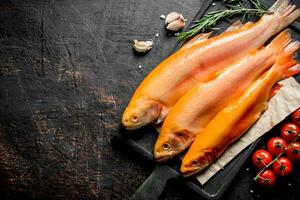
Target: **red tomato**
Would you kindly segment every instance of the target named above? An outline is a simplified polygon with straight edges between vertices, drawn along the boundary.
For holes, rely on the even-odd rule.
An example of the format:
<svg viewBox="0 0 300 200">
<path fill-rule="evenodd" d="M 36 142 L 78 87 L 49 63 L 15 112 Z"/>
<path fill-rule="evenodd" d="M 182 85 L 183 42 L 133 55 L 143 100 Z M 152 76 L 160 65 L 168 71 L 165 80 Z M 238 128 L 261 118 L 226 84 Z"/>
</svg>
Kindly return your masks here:
<svg viewBox="0 0 300 200">
<path fill-rule="evenodd" d="M 287 146 L 287 144 L 285 140 L 279 137 L 276 137 L 272 138 L 268 141 L 267 146 L 268 151 L 274 156 L 276 156 L 282 152 L 284 151 L 284 150 Z"/>
<path fill-rule="evenodd" d="M 288 159 L 284 157 L 279 157 L 281 158 L 277 158 L 279 159 L 273 163 L 272 168 L 274 173 L 278 176 L 287 176 L 291 174 L 293 166 L 292 168 L 292 162 Z"/>
<path fill-rule="evenodd" d="M 292 115 L 291 117 L 293 122 L 299 125 L 300 125 L 300 108 L 298 108 Z"/>
<path fill-rule="evenodd" d="M 266 170 L 260 174 L 259 178 L 257 179 L 257 183 L 262 186 L 267 187 L 273 186 L 274 185 L 276 181 L 276 177 L 273 171 L 269 169 Z"/>
<path fill-rule="evenodd" d="M 300 133 L 300 128 L 296 124 L 289 122 L 287 123 L 286 123 L 281 127 L 281 131 L 280 133 L 282 138 L 288 142 L 291 142 L 295 140 Z"/>
<path fill-rule="evenodd" d="M 287 158 L 293 161 L 300 161 L 300 142 L 296 142 L 289 148 L 288 148 L 285 154 L 286 154 Z"/>
<path fill-rule="evenodd" d="M 252 161 L 253 165 L 259 169 L 262 169 L 263 168 L 272 161 L 272 156 L 268 151 L 261 149 L 257 150 L 252 156 Z"/>
</svg>

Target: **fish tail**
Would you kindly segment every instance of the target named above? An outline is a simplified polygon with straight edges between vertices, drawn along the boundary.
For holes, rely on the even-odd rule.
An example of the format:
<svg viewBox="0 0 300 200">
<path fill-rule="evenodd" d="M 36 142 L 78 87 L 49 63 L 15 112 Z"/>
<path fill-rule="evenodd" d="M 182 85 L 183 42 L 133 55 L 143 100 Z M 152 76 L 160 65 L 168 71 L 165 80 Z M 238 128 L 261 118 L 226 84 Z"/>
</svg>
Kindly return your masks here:
<svg viewBox="0 0 300 200">
<path fill-rule="evenodd" d="M 290 42 L 284 49 L 284 53 L 290 56 L 291 56 L 299 49 L 300 45 L 299 41 L 292 41 L 294 42 Z"/>
<path fill-rule="evenodd" d="M 300 64 L 298 63 L 295 64 L 290 67 L 289 67 L 284 71 L 283 75 L 283 79 L 293 76 L 300 73 Z"/>
<path fill-rule="evenodd" d="M 291 34 L 290 34 L 288 29 L 287 29 L 283 31 L 276 37 L 275 37 L 267 47 L 268 48 L 272 50 L 273 51 L 277 51 L 275 52 L 281 51 L 286 48 L 290 44 L 292 40 L 291 38 Z"/>
<path fill-rule="evenodd" d="M 300 73 L 300 66 L 297 62 L 293 57 L 293 54 L 299 49 L 300 45 L 300 44 L 298 41 L 294 41 L 290 43 L 289 43 L 285 48 L 277 57 L 275 65 L 276 66 L 275 68 L 278 73 L 279 77 L 279 79 L 284 79 L 297 74 Z"/>
<path fill-rule="evenodd" d="M 282 23 L 280 23 L 280 29 L 282 29 L 287 26 L 292 22 L 297 19 L 300 15 L 300 9 L 296 9 L 296 6 L 292 4 L 290 4 L 290 0 L 278 0 L 269 8 L 269 12 L 272 13 L 277 14 L 283 18 Z"/>
</svg>

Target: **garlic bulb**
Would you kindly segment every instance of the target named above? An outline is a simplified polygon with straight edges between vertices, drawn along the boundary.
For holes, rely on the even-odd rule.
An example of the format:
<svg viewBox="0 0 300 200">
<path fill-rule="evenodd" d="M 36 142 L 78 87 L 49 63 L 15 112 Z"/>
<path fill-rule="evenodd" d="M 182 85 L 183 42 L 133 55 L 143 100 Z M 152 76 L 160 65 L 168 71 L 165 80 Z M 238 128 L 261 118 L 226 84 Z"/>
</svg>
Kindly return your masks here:
<svg viewBox="0 0 300 200">
<path fill-rule="evenodd" d="M 142 41 L 134 40 L 133 43 L 134 41 L 133 47 L 135 50 L 136 51 L 141 53 L 145 53 L 149 51 L 152 47 L 153 45 L 153 41 Z"/>
<path fill-rule="evenodd" d="M 186 18 L 185 20 L 183 16 L 183 15 L 177 12 L 172 12 L 168 14 L 165 20 L 166 28 L 171 31 L 176 32 L 180 31 L 185 25 Z"/>
</svg>

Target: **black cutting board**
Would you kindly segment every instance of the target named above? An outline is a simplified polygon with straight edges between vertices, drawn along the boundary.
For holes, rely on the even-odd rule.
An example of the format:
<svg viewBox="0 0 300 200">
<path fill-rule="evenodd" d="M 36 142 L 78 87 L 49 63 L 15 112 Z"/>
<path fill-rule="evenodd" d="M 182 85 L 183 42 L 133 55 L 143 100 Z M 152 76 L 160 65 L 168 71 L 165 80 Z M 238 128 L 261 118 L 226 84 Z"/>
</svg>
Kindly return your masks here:
<svg viewBox="0 0 300 200">
<path fill-rule="evenodd" d="M 202 186 L 194 177 L 186 178 L 181 177 L 179 170 L 180 162 L 179 158 L 176 158 L 164 164 L 158 164 L 150 175 L 139 188 L 132 197 L 133 200 L 154 200 L 159 198 L 168 180 L 173 179 L 177 179 L 185 184 L 189 188 L 202 197 L 206 199 L 219 199 L 229 186 L 241 167 L 255 148 L 259 143 L 261 139 L 259 139 L 251 144 L 215 175 L 206 183 Z M 138 130 L 129 132 L 121 128 L 120 128 L 118 136 L 114 137 L 114 141 L 125 143 L 129 147 L 148 160 L 155 162 L 153 156 L 153 149 L 158 133 L 152 126 L 147 126 Z M 194 19 L 199 19 L 208 12 L 212 10 L 216 10 L 224 8 L 224 5 L 220 2 L 215 2 L 212 4 L 213 0 L 207 0 L 196 15 Z M 222 21 L 216 26 L 220 30 L 215 31 L 215 34 L 222 32 L 239 17 Z M 297 28 L 297 22 L 290 26 L 293 38 L 299 40 L 300 38 L 299 31 Z M 178 49 L 183 44 L 178 41 L 171 53 Z M 272 5 L 267 0 L 264 5 Z M 299 83 L 300 79 L 300 76 L 296 77 L 296 79 Z M 245 1 L 245 5 L 249 5 L 249 2 Z M 270 133 L 274 132 L 272 128 Z M 192 25 L 191 23 L 186 29 Z M 269 133 L 264 135 L 270 135 Z"/>
</svg>

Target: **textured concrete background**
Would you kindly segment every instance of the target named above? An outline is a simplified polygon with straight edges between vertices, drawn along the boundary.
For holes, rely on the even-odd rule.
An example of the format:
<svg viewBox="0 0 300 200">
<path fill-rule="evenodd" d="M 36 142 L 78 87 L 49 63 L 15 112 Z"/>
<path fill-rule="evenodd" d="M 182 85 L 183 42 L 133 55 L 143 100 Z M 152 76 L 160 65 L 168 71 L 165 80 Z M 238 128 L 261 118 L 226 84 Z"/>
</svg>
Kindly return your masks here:
<svg viewBox="0 0 300 200">
<path fill-rule="evenodd" d="M 60 0 L 9 1 L 2 0 L 0 4 L 0 172 L 0 190 L 2 199 L 22 199 L 26 198 L 49 199 L 128 199 L 151 172 L 149 164 L 132 155 L 126 150 L 112 147 L 110 141 L 119 124 L 121 114 L 136 87 L 149 71 L 168 55 L 177 40 L 166 35 L 163 22 L 158 16 L 177 10 L 181 12 L 190 21 L 202 4 L 199 0 Z M 253 199 L 260 198 L 250 192 L 252 185 L 249 173 L 244 166 L 223 199 Z M 133 39 L 152 39 L 156 45 L 146 56 L 138 56 L 133 53 L 131 43 Z M 183 189 L 175 183 L 168 185 L 162 199 L 191 199 L 189 191 Z M 295 193 L 287 192 L 288 199 L 296 199 Z M 273 199 L 279 199 L 279 195 L 273 195 Z"/>
</svg>

